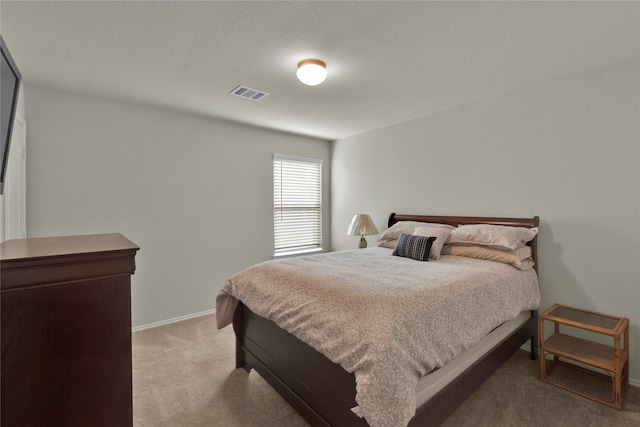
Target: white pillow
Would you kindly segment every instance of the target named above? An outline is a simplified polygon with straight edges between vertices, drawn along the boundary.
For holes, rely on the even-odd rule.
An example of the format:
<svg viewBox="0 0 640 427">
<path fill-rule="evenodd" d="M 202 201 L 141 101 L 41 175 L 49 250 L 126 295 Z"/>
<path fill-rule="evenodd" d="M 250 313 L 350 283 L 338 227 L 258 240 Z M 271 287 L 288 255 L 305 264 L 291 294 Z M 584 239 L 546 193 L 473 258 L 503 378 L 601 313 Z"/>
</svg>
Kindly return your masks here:
<svg viewBox="0 0 640 427">
<path fill-rule="evenodd" d="M 441 252 L 444 245 L 452 230 L 448 228 L 440 227 L 436 227 L 428 225 L 424 225 L 422 226 L 418 226 L 412 234 L 415 235 L 430 237 L 436 237 L 435 241 L 432 244 L 429 256 L 429 259 L 437 260 L 440 259 Z"/>
<path fill-rule="evenodd" d="M 420 226 L 428 226 L 441 228 L 445 228 L 451 230 L 455 229 L 455 227 L 447 224 L 432 223 L 428 223 L 416 221 L 401 221 L 397 222 L 382 233 L 377 242 L 384 242 L 388 241 L 397 240 L 402 233 L 409 234 L 413 234 L 416 228 Z"/>
<path fill-rule="evenodd" d="M 488 224 L 468 224 L 460 226 L 451 232 L 448 243 L 463 245 L 474 245 L 485 246 L 497 249 L 506 250 L 514 250 L 523 246 L 537 235 L 538 231 L 538 227 L 530 228 L 522 227 L 504 226 Z"/>
</svg>

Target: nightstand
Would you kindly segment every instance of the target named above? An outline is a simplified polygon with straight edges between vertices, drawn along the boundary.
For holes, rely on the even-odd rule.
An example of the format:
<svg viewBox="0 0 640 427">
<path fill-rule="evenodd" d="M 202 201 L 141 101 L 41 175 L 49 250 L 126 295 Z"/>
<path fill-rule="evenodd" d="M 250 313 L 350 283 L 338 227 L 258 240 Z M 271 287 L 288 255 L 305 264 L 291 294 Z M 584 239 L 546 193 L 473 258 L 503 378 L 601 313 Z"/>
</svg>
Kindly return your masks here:
<svg viewBox="0 0 640 427">
<path fill-rule="evenodd" d="M 540 352 L 540 380 L 552 384 L 613 408 L 622 409 L 623 395 L 628 385 L 629 379 L 628 343 L 629 335 L 629 319 L 556 304 L 540 315 L 539 320 Z M 602 398 L 551 378 L 551 373 L 559 365 L 586 371 L 600 377 L 611 379 L 613 391 L 611 400 Z M 560 328 L 562 324 L 564 329 L 576 328 L 611 337 L 614 345 L 605 345 L 588 340 L 561 333 Z M 554 322 L 554 333 L 545 341 L 544 329 L 545 321 Z M 600 372 L 584 369 L 580 364 L 587 367 L 597 368 Z M 554 359 L 546 360 L 545 355 L 552 355 Z"/>
</svg>

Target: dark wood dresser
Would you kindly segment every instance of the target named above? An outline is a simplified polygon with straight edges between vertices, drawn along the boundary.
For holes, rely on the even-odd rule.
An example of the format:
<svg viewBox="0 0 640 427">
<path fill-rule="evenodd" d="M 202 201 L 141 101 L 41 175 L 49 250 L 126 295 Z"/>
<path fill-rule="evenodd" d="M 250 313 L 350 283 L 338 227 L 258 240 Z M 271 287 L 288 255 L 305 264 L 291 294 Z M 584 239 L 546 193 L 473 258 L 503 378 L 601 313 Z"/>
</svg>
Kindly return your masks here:
<svg viewBox="0 0 640 427">
<path fill-rule="evenodd" d="M 1 427 L 44 426 L 119 426 L 132 426 L 131 277 L 135 270 L 135 254 L 139 248 L 119 233 L 94 235 L 17 239 L 0 244 L 1 364 Z"/>
</svg>

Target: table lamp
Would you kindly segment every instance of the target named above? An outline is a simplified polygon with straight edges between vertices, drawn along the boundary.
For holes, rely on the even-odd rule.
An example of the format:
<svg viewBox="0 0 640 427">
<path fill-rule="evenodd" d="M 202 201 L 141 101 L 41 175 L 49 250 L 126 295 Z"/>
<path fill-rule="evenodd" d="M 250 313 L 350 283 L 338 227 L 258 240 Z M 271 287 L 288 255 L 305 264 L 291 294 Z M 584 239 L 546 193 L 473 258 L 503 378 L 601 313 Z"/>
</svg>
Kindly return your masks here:
<svg viewBox="0 0 640 427">
<path fill-rule="evenodd" d="M 362 249 L 367 247 L 367 242 L 364 236 L 378 234 L 378 230 L 372 220 L 368 214 L 356 214 L 353 218 L 347 232 L 348 235 L 361 236 L 359 243 L 359 248 Z"/>
</svg>

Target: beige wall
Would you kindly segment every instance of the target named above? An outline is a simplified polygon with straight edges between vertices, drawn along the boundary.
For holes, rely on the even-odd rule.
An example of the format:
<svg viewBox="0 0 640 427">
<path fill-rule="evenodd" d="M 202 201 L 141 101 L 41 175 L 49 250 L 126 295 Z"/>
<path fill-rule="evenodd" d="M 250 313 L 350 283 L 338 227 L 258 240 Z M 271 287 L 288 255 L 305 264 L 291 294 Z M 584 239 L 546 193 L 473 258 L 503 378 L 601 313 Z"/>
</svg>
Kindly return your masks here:
<svg viewBox="0 0 640 427">
<path fill-rule="evenodd" d="M 370 213 L 380 231 L 384 230 L 389 212 L 405 213 L 495 216 L 540 216 L 539 261 L 543 310 L 556 302 L 629 317 L 631 321 L 631 377 L 640 381 L 640 66 L 635 62 L 580 76 L 489 101 L 410 121 L 334 142 L 332 169 L 332 241 L 334 250 L 357 247 L 357 238 L 345 235 L 347 227 L 354 213 Z M 370 236 L 371 245 L 378 236 Z"/>
<path fill-rule="evenodd" d="M 137 267 L 133 280 L 132 299 L 133 327 L 146 325 L 213 309 L 216 294 L 228 277 L 248 266 L 271 258 L 273 249 L 273 222 L 272 155 L 276 153 L 324 159 L 326 247 L 330 247 L 329 173 L 330 169 L 330 142 L 322 141 L 165 111 L 96 99 L 27 86 L 26 97 L 28 130 L 27 221 L 28 237 L 120 232 L 141 247 L 136 259 Z"/>
</svg>

